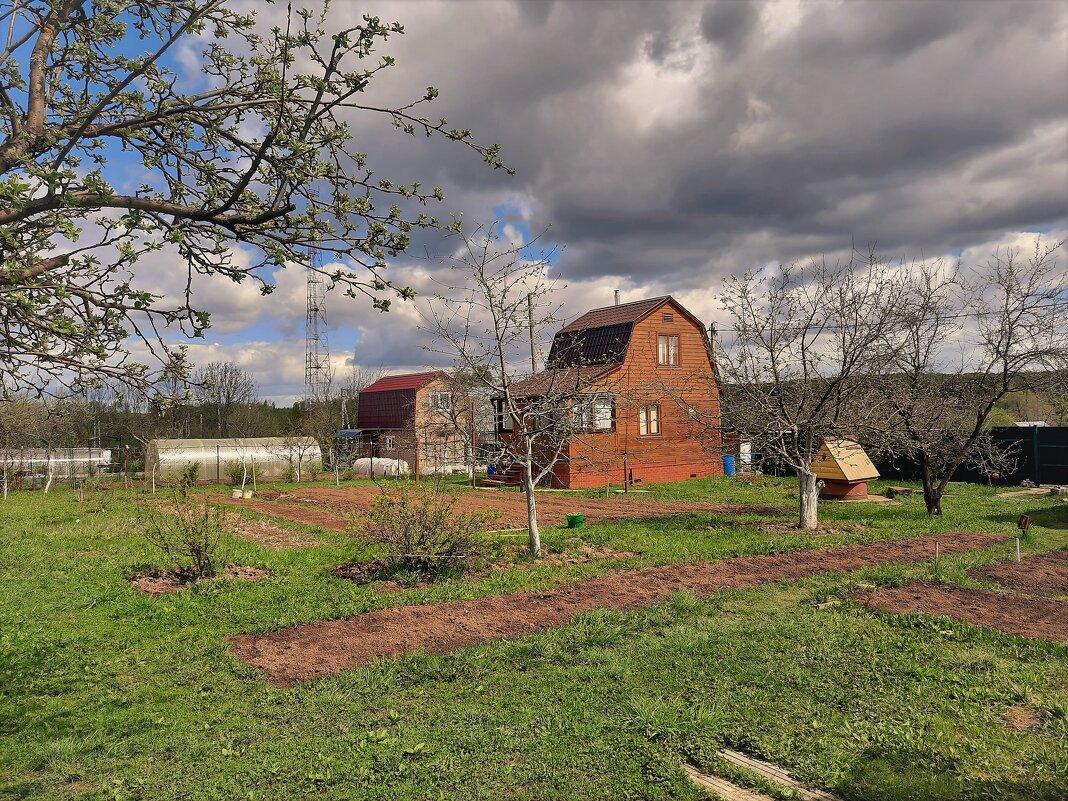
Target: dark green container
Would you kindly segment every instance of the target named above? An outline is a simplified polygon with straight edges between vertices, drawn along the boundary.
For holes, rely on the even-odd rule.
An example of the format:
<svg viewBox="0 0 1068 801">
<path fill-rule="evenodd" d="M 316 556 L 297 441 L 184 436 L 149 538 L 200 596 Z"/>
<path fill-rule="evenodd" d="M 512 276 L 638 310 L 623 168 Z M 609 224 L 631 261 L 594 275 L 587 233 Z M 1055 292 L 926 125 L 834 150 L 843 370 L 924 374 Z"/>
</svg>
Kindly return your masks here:
<svg viewBox="0 0 1068 801">
<path fill-rule="evenodd" d="M 566 515 L 567 523 L 567 527 L 571 529 L 584 527 L 584 514 Z"/>
</svg>

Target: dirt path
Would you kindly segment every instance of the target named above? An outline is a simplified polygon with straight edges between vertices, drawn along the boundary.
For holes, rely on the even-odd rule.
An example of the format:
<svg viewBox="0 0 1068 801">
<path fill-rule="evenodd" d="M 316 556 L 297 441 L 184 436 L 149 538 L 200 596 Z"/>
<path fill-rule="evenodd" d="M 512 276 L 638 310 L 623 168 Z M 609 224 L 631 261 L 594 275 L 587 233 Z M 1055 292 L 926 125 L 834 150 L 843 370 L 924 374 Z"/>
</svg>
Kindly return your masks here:
<svg viewBox="0 0 1068 801">
<path fill-rule="evenodd" d="M 235 500 L 218 492 L 208 496 L 211 503 L 246 508 L 267 515 L 338 531 L 351 527 L 350 516 L 369 509 L 373 500 L 381 491 L 376 487 L 351 486 L 347 487 L 298 487 L 286 493 L 263 493 L 259 499 Z M 538 496 L 538 520 L 543 525 L 564 524 L 566 514 L 583 513 L 588 524 L 610 520 L 660 517 L 688 513 L 779 515 L 785 513 L 785 509 L 761 505 L 659 500 L 632 497 L 590 498 L 544 494 Z M 489 490 L 471 490 L 459 494 L 455 507 L 455 512 L 490 511 L 497 515 L 492 527 L 496 530 L 526 528 L 525 498 L 521 493 Z"/>
<path fill-rule="evenodd" d="M 870 609 L 877 609 L 900 614 L 919 612 L 950 617 L 975 625 L 1015 635 L 1064 643 L 1068 642 L 1068 602 L 963 587 L 917 582 L 903 587 L 883 588 L 868 592 L 855 594 Z"/>
<path fill-rule="evenodd" d="M 873 565 L 933 558 L 936 540 L 945 554 L 979 549 L 1004 540 L 1004 536 L 970 532 L 955 532 L 904 540 L 665 567 L 618 571 L 609 575 L 551 589 L 436 604 L 385 608 L 347 619 L 323 621 L 290 627 L 265 635 L 238 635 L 230 638 L 235 656 L 261 669 L 268 681 L 280 687 L 323 677 L 372 662 L 376 658 L 420 650 L 441 653 L 489 641 L 515 637 L 570 623 L 579 614 L 594 609 L 633 610 L 663 602 L 673 593 L 683 590 L 706 596 L 724 589 L 749 587 L 768 582 L 801 578 L 825 571 L 849 571 Z"/>
</svg>

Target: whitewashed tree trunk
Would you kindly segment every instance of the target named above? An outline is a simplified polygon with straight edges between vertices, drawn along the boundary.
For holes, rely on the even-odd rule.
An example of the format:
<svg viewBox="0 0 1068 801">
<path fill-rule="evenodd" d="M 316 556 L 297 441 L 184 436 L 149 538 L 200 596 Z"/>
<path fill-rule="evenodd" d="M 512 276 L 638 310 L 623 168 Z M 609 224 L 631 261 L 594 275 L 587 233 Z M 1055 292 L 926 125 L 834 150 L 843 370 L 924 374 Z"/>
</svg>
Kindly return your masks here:
<svg viewBox="0 0 1068 801">
<path fill-rule="evenodd" d="M 537 517 L 534 474 L 535 468 L 529 443 L 527 449 L 528 454 L 523 469 L 523 488 L 526 499 L 528 526 L 528 545 L 530 556 L 537 557 L 541 555 L 540 534 Z"/>
<path fill-rule="evenodd" d="M 799 480 L 800 512 L 799 526 L 803 529 L 814 530 L 818 525 L 818 494 L 824 483 L 813 473 L 806 470 L 798 471 Z"/>
</svg>

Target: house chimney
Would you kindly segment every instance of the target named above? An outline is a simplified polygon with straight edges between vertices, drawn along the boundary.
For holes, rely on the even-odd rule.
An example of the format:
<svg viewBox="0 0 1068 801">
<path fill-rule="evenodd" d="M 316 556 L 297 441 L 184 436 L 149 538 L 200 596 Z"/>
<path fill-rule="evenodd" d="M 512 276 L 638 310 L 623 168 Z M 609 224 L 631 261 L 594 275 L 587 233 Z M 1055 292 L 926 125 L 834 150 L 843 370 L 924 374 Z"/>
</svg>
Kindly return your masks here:
<svg viewBox="0 0 1068 801">
<path fill-rule="evenodd" d="M 614 292 L 614 305 L 620 305 L 620 290 L 616 289 Z"/>
</svg>

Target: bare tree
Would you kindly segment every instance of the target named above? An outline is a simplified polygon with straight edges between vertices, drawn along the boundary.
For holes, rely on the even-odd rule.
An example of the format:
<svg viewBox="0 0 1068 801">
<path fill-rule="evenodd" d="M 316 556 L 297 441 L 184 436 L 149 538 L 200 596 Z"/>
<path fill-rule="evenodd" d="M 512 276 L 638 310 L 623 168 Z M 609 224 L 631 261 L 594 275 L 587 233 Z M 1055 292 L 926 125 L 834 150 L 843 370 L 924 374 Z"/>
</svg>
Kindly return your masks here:
<svg viewBox="0 0 1068 801">
<path fill-rule="evenodd" d="M 596 403 L 597 380 L 608 371 L 603 365 L 549 370 L 530 376 L 523 367 L 529 358 L 531 329 L 548 330 L 556 327 L 553 294 L 558 287 L 548 275 L 548 254 L 532 254 L 532 243 L 505 242 L 497 225 L 458 235 L 459 245 L 451 256 L 438 259 L 452 269 L 446 289 L 432 301 L 428 330 L 435 336 L 435 349 L 454 358 L 457 371 L 471 376 L 494 400 L 504 457 L 512 460 L 520 467 L 520 480 L 526 501 L 530 554 L 538 557 L 541 552 L 535 488 L 550 475 L 566 453 L 568 443 L 586 416 L 582 410 Z"/>
<path fill-rule="evenodd" d="M 722 300 L 733 321 L 733 330 L 723 332 L 717 361 L 724 385 L 724 416 L 731 426 L 753 441 L 758 451 L 795 471 L 799 479 L 800 527 L 813 530 L 818 524 L 817 501 L 821 485 L 812 467 L 825 437 L 859 437 L 880 427 L 880 416 L 866 380 L 880 368 L 877 345 L 885 339 L 894 321 L 900 293 L 886 266 L 871 255 L 829 265 L 825 260 L 750 273 L 727 282 Z"/>
<path fill-rule="evenodd" d="M 974 268 L 941 263 L 919 264 L 910 270 L 903 309 L 880 350 L 885 366 L 886 379 L 879 383 L 889 412 L 884 448 L 919 464 L 928 514 L 941 515 L 943 494 L 955 471 L 963 465 L 989 466 L 998 462 L 997 449 L 985 430 L 998 403 L 1008 396 L 1029 391 L 1054 391 L 1068 362 L 1068 279 L 1054 256 L 1060 245 L 1036 243 L 1034 251 L 1025 259 L 1014 249 L 996 252 L 986 265 Z"/>
<path fill-rule="evenodd" d="M 239 407 L 247 407 L 256 400 L 256 389 L 253 377 L 231 362 L 214 361 L 200 368 L 194 373 L 192 383 L 194 397 L 199 407 L 199 412 L 206 415 L 211 419 L 217 437 L 230 437 L 234 414 Z"/>
</svg>

